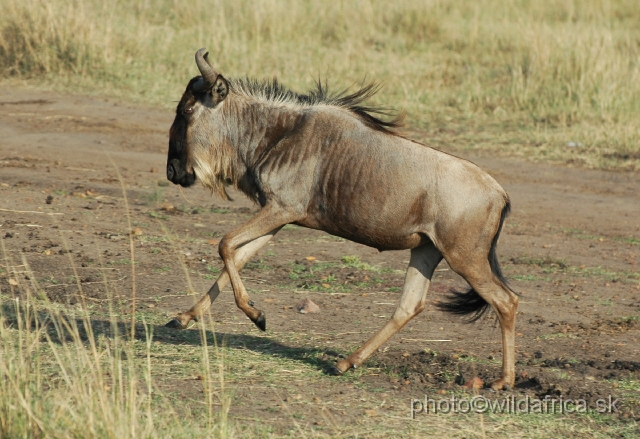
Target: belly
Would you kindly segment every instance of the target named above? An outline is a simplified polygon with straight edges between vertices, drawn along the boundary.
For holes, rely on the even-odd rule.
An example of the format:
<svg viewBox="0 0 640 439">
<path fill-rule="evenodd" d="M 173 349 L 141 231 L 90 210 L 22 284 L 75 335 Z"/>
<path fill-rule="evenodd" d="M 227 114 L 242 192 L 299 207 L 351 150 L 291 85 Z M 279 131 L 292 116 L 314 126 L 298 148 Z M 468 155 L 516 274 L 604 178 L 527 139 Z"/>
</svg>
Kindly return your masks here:
<svg viewBox="0 0 640 439">
<path fill-rule="evenodd" d="M 316 170 L 316 181 L 312 187 L 306 211 L 306 217 L 297 223 L 302 226 L 325 231 L 331 234 L 381 250 L 390 250 L 414 248 L 428 241 L 434 219 L 432 206 L 433 200 L 434 176 L 430 171 L 433 167 L 428 155 L 430 150 L 423 147 L 417 147 L 399 138 L 390 138 L 394 143 L 390 145 L 373 143 L 337 145 L 330 155 L 323 157 L 324 162 Z"/>
<path fill-rule="evenodd" d="M 309 208 L 307 217 L 296 223 L 301 226 L 324 231 L 333 235 L 375 248 L 381 251 L 386 250 L 400 250 L 418 247 L 428 241 L 427 230 L 421 222 L 422 215 L 415 216 L 410 214 L 410 209 L 394 209 L 387 205 L 378 205 L 367 203 L 360 200 L 351 200 L 343 203 L 320 203 Z"/>
</svg>

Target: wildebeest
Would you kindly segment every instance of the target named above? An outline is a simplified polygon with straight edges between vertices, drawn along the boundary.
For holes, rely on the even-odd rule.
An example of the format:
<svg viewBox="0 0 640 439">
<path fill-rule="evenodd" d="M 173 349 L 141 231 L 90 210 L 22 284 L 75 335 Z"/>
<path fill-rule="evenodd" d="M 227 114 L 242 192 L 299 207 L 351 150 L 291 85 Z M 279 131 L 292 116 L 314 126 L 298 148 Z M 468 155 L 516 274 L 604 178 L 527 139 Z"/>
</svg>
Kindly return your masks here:
<svg viewBox="0 0 640 439">
<path fill-rule="evenodd" d="M 385 121 L 378 118 L 379 109 L 365 106 L 364 102 L 378 90 L 372 83 L 351 94 L 346 92 L 331 94 L 319 81 L 316 89 L 304 95 L 287 90 L 275 80 L 227 79 L 213 69 L 204 48 L 196 52 L 196 62 L 201 75 L 191 79 L 177 107 L 175 119 L 170 130 L 167 179 L 188 188 L 197 180 L 214 192 L 227 197 L 226 187 L 233 185 L 261 206 L 261 210 L 246 223 L 225 235 L 218 246 L 225 269 L 208 293 L 190 310 L 177 316 L 167 326 L 182 329 L 205 312 L 224 286 L 231 282 L 237 306 L 263 331 L 266 326 L 265 314 L 254 306 L 239 276 L 239 269 L 285 225 L 290 223 L 327 232 L 380 250 L 410 249 L 411 256 L 399 305 L 384 327 L 351 355 L 337 362 L 330 372 L 340 374 L 359 366 L 390 337 L 425 308 L 427 292 L 435 268 L 442 259 L 471 285 L 467 292 L 452 292 L 447 301 L 439 306 L 447 311 L 477 319 L 490 307 L 494 309 L 501 325 L 503 349 L 502 377 L 491 384 L 495 390 L 514 386 L 515 325 L 518 297 L 506 284 L 496 257 L 496 244 L 510 206 L 508 195 L 493 178 L 470 162 L 431 148 L 398 135 L 394 130 L 399 124 L 398 120 Z"/>
</svg>

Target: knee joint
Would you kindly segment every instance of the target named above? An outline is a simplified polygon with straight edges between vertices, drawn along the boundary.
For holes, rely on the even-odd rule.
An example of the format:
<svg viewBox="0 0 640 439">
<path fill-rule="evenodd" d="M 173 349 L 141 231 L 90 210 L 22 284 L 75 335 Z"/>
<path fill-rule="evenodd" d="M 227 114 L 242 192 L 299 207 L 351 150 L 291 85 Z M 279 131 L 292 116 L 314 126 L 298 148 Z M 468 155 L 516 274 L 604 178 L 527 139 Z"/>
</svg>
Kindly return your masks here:
<svg viewBox="0 0 640 439">
<path fill-rule="evenodd" d="M 231 248 L 228 244 L 227 240 L 224 237 L 220 242 L 218 250 L 220 257 L 224 260 L 230 256 L 231 254 Z"/>
</svg>

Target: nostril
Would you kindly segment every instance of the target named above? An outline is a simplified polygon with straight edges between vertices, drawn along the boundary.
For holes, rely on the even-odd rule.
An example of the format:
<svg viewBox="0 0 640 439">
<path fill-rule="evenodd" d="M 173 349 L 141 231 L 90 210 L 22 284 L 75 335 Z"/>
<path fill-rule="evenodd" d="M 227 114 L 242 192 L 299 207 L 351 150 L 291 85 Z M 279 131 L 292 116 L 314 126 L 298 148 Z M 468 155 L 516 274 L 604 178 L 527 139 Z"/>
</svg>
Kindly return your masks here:
<svg viewBox="0 0 640 439">
<path fill-rule="evenodd" d="M 176 173 L 173 164 L 172 165 L 171 163 L 167 165 L 167 179 L 173 181 L 173 179 Z"/>
</svg>

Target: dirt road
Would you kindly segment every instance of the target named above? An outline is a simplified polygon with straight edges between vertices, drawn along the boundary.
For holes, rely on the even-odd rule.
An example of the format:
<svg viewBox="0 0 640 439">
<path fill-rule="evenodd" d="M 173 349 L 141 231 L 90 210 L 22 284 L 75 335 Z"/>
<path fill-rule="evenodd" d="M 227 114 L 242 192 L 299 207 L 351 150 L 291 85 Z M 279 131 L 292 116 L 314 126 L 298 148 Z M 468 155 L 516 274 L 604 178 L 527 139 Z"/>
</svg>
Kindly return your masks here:
<svg viewBox="0 0 640 439">
<path fill-rule="evenodd" d="M 164 172 L 168 129 L 174 116 L 169 112 L 102 99 L 4 87 L 0 89 L 0 233 L 6 251 L 0 283 L 2 294 L 24 294 L 11 281 L 10 264 L 19 265 L 23 254 L 49 299 L 72 305 L 78 301 L 78 278 L 93 306 L 100 310 L 108 292 L 124 303 L 131 297 L 132 279 L 128 232 L 132 229 L 135 237 L 135 284 L 140 308 L 159 325 L 193 303 L 185 271 L 198 295 L 207 290 L 221 268 L 216 245 L 222 235 L 250 217 L 256 208 L 239 194 L 233 202 L 219 201 L 201 187 L 182 191 L 167 184 Z M 509 193 L 514 207 L 497 248 L 505 273 L 521 296 L 518 318 L 518 385 L 514 392 L 592 399 L 611 394 L 625 398 L 625 409 L 619 416 L 640 418 L 637 385 L 640 372 L 640 174 L 585 170 L 486 156 L 471 156 L 452 147 L 450 151 L 476 162 L 497 179 Z M 278 344 L 290 349 L 293 360 L 306 361 L 295 349 L 316 349 L 320 368 L 359 345 L 390 316 L 397 302 L 408 252 L 380 252 L 315 231 L 289 226 L 242 271 L 251 295 L 267 316 L 267 338 L 299 333 L 307 336 Z M 379 389 L 398 405 L 409 397 L 438 389 L 451 390 L 475 374 L 487 382 L 498 376 L 501 357 L 499 328 L 490 317 L 470 326 L 432 307 L 452 287 L 465 285 L 443 262 L 433 282 L 428 309 L 394 337 L 367 364 L 371 369 L 384 371 L 360 377 L 367 387 Z M 219 333 L 228 335 L 228 346 L 249 346 L 257 331 L 235 308 L 231 293 L 225 290 L 212 309 Z M 251 392 L 239 386 L 234 404 L 239 412 L 250 405 L 256 418 L 271 418 L 274 413 L 253 405 Z M 307 296 L 320 305 L 320 314 L 298 315 L 291 306 Z M 342 389 L 324 382 L 305 389 L 320 398 L 334 398 Z M 125 184 L 131 216 L 130 230 L 120 180 Z M 301 415 L 311 422 L 317 414 L 309 409 Z M 173 336 L 159 332 L 160 342 Z M 619 383 L 635 383 L 630 390 Z"/>
</svg>

